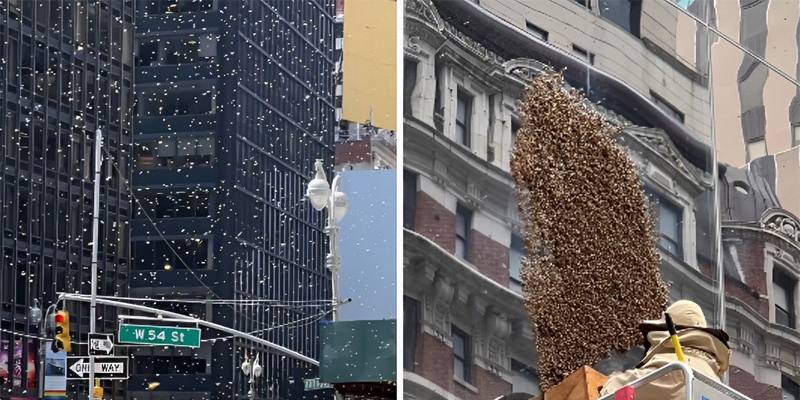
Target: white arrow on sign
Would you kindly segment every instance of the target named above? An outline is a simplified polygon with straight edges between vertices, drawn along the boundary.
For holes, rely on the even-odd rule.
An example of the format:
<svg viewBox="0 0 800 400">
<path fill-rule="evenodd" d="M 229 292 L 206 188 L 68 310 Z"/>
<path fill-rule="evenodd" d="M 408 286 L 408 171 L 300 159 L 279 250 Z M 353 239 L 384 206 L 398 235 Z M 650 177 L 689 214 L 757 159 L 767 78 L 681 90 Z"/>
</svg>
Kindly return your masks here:
<svg viewBox="0 0 800 400">
<path fill-rule="evenodd" d="M 114 344 L 110 337 L 106 337 L 101 339 L 94 338 L 90 339 L 90 350 L 99 352 L 103 352 L 106 354 L 111 354 L 114 346 Z"/>
<path fill-rule="evenodd" d="M 95 373 L 106 374 L 123 374 L 125 370 L 124 362 L 119 361 L 117 362 L 103 362 L 95 361 L 94 365 Z M 70 366 L 70 370 L 80 377 L 82 377 L 90 372 L 90 363 L 82 358 Z"/>
</svg>

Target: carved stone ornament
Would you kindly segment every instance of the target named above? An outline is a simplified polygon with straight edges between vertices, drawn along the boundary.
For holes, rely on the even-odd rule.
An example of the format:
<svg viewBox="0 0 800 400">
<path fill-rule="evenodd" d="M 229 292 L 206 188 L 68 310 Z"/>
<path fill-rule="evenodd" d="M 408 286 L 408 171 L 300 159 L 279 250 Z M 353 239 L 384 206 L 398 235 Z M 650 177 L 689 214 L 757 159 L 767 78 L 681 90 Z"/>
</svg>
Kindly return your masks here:
<svg viewBox="0 0 800 400">
<path fill-rule="evenodd" d="M 426 297 L 424 303 L 424 321 L 440 335 L 443 336 L 449 335 L 450 323 L 450 309 L 448 304 L 438 301 L 432 297 Z"/>
<path fill-rule="evenodd" d="M 492 368 L 492 372 L 497 375 L 501 375 L 500 369 L 506 369 L 510 368 L 507 353 L 507 347 L 504 340 L 496 337 L 490 337 L 487 341 L 487 351 L 486 358 L 489 363 L 496 368 Z"/>
<path fill-rule="evenodd" d="M 415 54 L 419 54 L 422 52 L 420 46 L 420 37 L 418 36 L 411 36 L 407 38 L 406 43 L 406 50 L 409 51 L 413 52 Z"/>
<path fill-rule="evenodd" d="M 539 61 L 527 58 L 517 58 L 506 61 L 502 64 L 503 70 L 508 74 L 514 74 L 526 81 L 530 81 L 537 74 L 548 68 L 548 67 Z"/>
<path fill-rule="evenodd" d="M 663 158 L 677 170 L 689 177 L 695 178 L 695 174 L 692 173 L 683 160 L 683 159 L 663 132 L 650 129 L 646 129 L 652 132 L 645 132 L 643 128 L 626 130 L 626 132 L 641 142 Z"/>
<path fill-rule="evenodd" d="M 406 10 L 411 14 L 415 14 L 421 18 L 424 21 L 430 24 L 440 31 L 444 29 L 444 24 L 431 0 L 408 0 L 405 2 Z"/>
<path fill-rule="evenodd" d="M 787 211 L 778 209 L 767 209 L 762 215 L 761 222 L 761 226 L 786 239 L 796 246 L 800 246 L 800 223 L 797 218 Z"/>
</svg>

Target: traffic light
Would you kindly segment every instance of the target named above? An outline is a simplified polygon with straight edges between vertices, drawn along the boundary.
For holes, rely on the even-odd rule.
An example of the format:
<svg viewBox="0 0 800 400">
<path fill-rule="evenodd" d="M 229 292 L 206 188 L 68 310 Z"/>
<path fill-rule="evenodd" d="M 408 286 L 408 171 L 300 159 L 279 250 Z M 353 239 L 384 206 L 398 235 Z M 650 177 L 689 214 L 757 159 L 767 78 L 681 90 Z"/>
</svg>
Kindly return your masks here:
<svg viewBox="0 0 800 400">
<path fill-rule="evenodd" d="M 97 399 L 103 399 L 104 395 L 104 389 L 101 385 L 100 383 L 100 379 L 98 378 L 99 379 L 95 379 L 94 394 L 94 398 Z"/>
<path fill-rule="evenodd" d="M 52 345 L 52 352 L 58 352 L 62 350 L 68 353 L 71 351 L 70 326 L 69 311 L 61 310 L 55 314 L 55 336 Z"/>
</svg>

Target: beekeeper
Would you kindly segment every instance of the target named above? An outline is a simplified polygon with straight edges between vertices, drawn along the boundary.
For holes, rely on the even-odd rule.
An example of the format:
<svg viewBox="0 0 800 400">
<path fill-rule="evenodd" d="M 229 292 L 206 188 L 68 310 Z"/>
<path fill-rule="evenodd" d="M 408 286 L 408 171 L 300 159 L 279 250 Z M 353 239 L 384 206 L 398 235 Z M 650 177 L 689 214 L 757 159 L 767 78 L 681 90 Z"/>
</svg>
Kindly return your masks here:
<svg viewBox="0 0 800 400">
<path fill-rule="evenodd" d="M 690 300 L 680 300 L 669 306 L 666 312 L 672 317 L 688 366 L 697 372 L 718 382 L 729 366 L 731 351 L 728 346 L 728 336 L 723 330 L 709 328 L 700 306 Z M 641 363 L 634 369 L 612 374 L 602 389 L 601 396 L 608 395 L 667 364 L 678 361 L 677 356 L 666 325 L 666 321 L 663 317 L 661 320 L 651 320 L 642 322 L 639 327 L 645 339 L 646 354 Z M 684 379 L 680 371 L 675 371 L 655 380 L 651 383 L 636 389 L 636 400 L 686 400 L 685 396 Z"/>
</svg>

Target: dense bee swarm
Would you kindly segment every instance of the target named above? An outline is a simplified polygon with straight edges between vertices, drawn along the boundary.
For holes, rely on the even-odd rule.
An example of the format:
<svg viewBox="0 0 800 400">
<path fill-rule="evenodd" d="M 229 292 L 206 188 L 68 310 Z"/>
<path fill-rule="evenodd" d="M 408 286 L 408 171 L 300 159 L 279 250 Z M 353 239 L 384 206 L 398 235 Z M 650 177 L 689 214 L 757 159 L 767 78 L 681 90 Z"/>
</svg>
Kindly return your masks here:
<svg viewBox="0 0 800 400">
<path fill-rule="evenodd" d="M 592 365 L 614 351 L 625 351 L 642 340 L 637 326 L 641 320 L 659 318 L 667 302 L 667 290 L 660 277 L 660 257 L 656 249 L 656 237 L 650 212 L 635 164 L 614 140 L 620 129 L 608 124 L 600 114 L 585 104 L 581 92 L 563 89 L 563 75 L 548 72 L 537 77 L 528 89 L 522 107 L 523 120 L 512 155 L 511 169 L 518 191 L 520 211 L 526 225 L 525 242 L 530 255 L 524 261 L 522 274 L 525 305 L 536 334 L 542 390 L 547 390 L 583 365 Z"/>
</svg>

